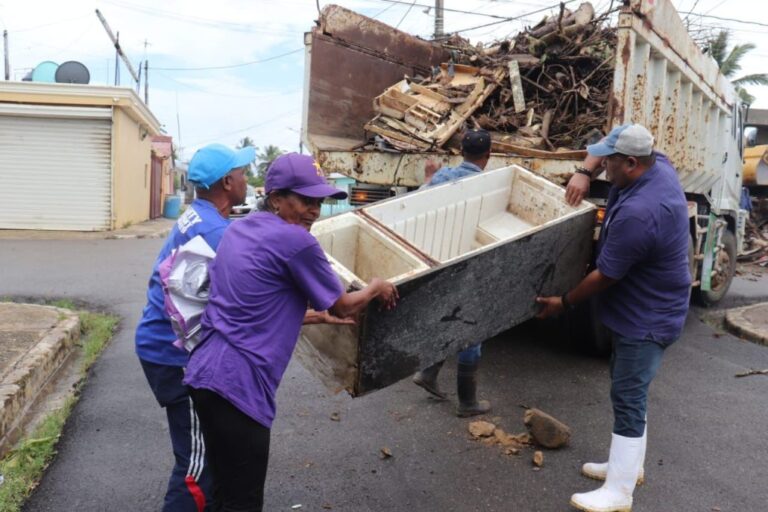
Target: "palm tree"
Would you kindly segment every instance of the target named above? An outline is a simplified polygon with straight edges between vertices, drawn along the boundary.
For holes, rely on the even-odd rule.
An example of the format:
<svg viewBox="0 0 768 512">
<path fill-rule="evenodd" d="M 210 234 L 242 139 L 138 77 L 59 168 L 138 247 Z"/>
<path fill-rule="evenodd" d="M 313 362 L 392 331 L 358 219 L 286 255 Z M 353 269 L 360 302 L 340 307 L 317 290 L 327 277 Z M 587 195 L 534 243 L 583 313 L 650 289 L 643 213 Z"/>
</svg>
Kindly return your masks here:
<svg viewBox="0 0 768 512">
<path fill-rule="evenodd" d="M 247 147 L 253 147 L 255 151 L 257 149 L 251 137 L 246 136 L 240 140 L 237 145 L 237 149 L 241 149 Z M 248 168 L 247 175 L 248 182 L 253 186 L 261 186 L 261 182 L 257 185 L 254 183 L 256 178 L 255 173 L 255 163 L 251 163 Z"/>
<path fill-rule="evenodd" d="M 285 152 L 278 147 L 273 145 L 267 145 L 261 152 L 256 154 L 257 161 L 256 168 L 257 172 L 257 176 L 263 179 L 266 175 L 267 170 L 269 166 L 276 158 L 285 153 Z"/>
<path fill-rule="evenodd" d="M 728 51 L 730 34 L 729 30 L 720 30 L 714 37 L 710 38 L 707 42 L 708 51 L 718 64 L 720 71 L 725 77 L 729 78 L 734 85 L 743 103 L 752 104 L 756 98 L 748 93 L 743 86 L 747 84 L 752 85 L 768 85 L 768 74 L 764 73 L 745 75 L 735 79 L 731 78 L 741 69 L 740 60 L 750 51 L 755 49 L 756 45 L 749 43 L 734 46 Z"/>
</svg>

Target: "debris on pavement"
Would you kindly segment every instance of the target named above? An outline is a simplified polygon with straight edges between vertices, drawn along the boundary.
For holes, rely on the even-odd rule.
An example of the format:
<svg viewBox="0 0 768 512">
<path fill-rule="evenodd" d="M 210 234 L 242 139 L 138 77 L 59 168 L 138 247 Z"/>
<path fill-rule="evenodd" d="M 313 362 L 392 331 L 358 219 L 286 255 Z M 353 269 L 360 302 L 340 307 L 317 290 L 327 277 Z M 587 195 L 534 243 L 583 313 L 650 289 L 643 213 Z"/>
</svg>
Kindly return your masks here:
<svg viewBox="0 0 768 512">
<path fill-rule="evenodd" d="M 333 421 L 339 422 L 340 420 L 340 413 L 338 412 L 333 412 L 332 414 L 331 412 L 330 419 Z"/>
<path fill-rule="evenodd" d="M 493 423 L 485 421 L 474 421 L 469 424 L 468 429 L 474 440 L 479 441 L 488 446 L 500 445 L 504 450 L 504 454 L 509 455 L 519 455 L 521 450 L 525 447 L 532 445 L 533 441 L 529 433 L 525 432 L 518 434 L 510 434 L 499 428 Z"/>
<path fill-rule="evenodd" d="M 392 452 L 389 448 L 385 446 L 380 449 L 380 455 L 379 455 L 381 459 L 386 459 L 394 457 Z"/>
<path fill-rule="evenodd" d="M 547 448 L 555 449 L 567 445 L 571 436 L 571 429 L 566 425 L 557 419 L 542 411 L 534 408 L 526 411 L 524 417 L 524 422 L 533 439 L 537 444 Z"/>
<path fill-rule="evenodd" d="M 740 378 L 745 377 L 757 375 L 768 375 L 768 369 L 759 370 L 751 369 L 748 371 L 739 373 L 735 375 L 736 378 Z"/>
<path fill-rule="evenodd" d="M 743 262 L 747 262 L 768 268 L 768 199 L 760 200 L 753 198 L 750 214 L 746 221 L 743 251 L 738 255 L 738 261 Z"/>
<path fill-rule="evenodd" d="M 455 34 L 442 44 L 452 55 L 450 62 L 444 63 L 427 77 L 407 77 L 386 89 L 374 101 L 375 117 L 364 127 L 397 151 L 443 150 L 459 153 L 458 138 L 452 136 L 463 128 L 482 128 L 492 132 L 493 151 L 522 154 L 539 151 L 564 153 L 578 150 L 601 137 L 612 88 L 613 66 L 617 37 L 615 28 L 602 26 L 610 11 L 596 17 L 593 6 L 585 1 L 573 12 L 561 5 L 558 15 L 548 17 L 511 39 L 493 42 L 489 46 L 475 45 Z"/>
<path fill-rule="evenodd" d="M 469 432 L 474 438 L 478 438 L 489 437 L 493 435 L 496 428 L 495 424 L 485 421 L 474 421 L 469 423 Z"/>
<path fill-rule="evenodd" d="M 535 451 L 533 455 L 532 462 L 535 466 L 539 468 L 543 466 L 544 460 L 544 456 L 542 451 Z"/>
</svg>

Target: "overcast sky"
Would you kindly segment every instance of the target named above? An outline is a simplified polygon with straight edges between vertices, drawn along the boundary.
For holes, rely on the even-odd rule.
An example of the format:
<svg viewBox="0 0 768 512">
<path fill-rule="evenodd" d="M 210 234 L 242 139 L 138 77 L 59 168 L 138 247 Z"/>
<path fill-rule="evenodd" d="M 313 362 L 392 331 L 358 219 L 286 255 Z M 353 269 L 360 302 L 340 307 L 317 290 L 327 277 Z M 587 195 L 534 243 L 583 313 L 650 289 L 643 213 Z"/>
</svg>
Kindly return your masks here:
<svg viewBox="0 0 768 512">
<path fill-rule="evenodd" d="M 204 143 L 217 142 L 234 145 L 242 136 L 250 136 L 258 146 L 274 144 L 288 150 L 297 150 L 300 132 L 304 59 L 302 34 L 310 29 L 318 14 L 315 0 L 141 0 L 0 0 L 0 27 L 9 31 L 12 78 L 19 79 L 42 61 L 80 60 L 90 69 L 93 84 L 115 84 L 115 52 L 93 10 L 99 7 L 115 32 L 119 31 L 121 43 L 133 64 L 149 60 L 150 107 L 187 158 Z M 517 16 L 557 4 L 550 0 L 445 0 L 445 8 L 469 11 L 479 14 L 445 13 L 446 32 L 472 27 L 495 20 L 484 15 Z M 382 0 L 338 0 L 334 2 L 426 38 L 433 32 L 433 12 L 420 5 L 433 4 L 432 0 L 416 0 L 415 6 Z M 759 47 L 743 59 L 743 73 L 768 72 L 768 28 L 755 25 L 691 16 L 692 27 L 724 27 L 732 30 L 734 43 L 753 42 Z M 672 0 L 678 10 L 768 24 L 768 10 L 756 8 L 763 0 Z M 518 32 L 525 24 L 535 24 L 544 12 L 514 21 L 462 33 L 474 41 L 486 41 Z M 758 98 L 755 107 L 768 108 L 768 87 L 747 87 Z M 121 85 L 131 86 L 131 76 L 121 63 Z M 598 12 L 610 5 L 610 0 L 595 0 Z M 193 70 L 185 69 L 242 65 L 223 69 Z M 270 59 L 258 64 L 241 64 Z"/>
</svg>

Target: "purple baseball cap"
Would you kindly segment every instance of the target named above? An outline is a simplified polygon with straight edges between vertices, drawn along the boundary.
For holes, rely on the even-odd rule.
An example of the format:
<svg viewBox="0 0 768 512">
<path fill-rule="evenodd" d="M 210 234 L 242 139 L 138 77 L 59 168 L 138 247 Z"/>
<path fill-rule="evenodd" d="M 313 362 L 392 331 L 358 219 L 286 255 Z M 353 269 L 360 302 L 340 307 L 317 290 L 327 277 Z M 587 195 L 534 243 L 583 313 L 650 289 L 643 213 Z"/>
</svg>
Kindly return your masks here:
<svg viewBox="0 0 768 512">
<path fill-rule="evenodd" d="M 275 190 L 289 190 L 306 197 L 317 198 L 331 197 L 335 199 L 343 199 L 347 198 L 347 193 L 328 184 L 321 167 L 311 156 L 294 153 L 289 153 L 280 156 L 273 161 L 268 170 L 265 182 L 265 190 L 267 194 Z"/>
</svg>

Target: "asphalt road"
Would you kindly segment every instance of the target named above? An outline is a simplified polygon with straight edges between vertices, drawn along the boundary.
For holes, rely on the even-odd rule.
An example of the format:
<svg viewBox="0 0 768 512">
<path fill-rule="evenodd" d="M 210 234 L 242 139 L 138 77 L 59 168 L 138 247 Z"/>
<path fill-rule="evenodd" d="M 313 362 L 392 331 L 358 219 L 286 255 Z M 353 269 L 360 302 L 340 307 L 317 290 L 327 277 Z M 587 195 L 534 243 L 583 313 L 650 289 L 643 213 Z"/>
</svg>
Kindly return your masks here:
<svg viewBox="0 0 768 512">
<path fill-rule="evenodd" d="M 553 338 L 528 327 L 502 334 L 485 345 L 480 380 L 482 394 L 495 405 L 490 418 L 510 433 L 523 431 L 521 405 L 539 407 L 571 425 L 574 434 L 570 448 L 545 452 L 544 468 L 534 472 L 529 449 L 518 456 L 505 456 L 500 449 L 469 440 L 467 421 L 453 416 L 451 404 L 434 402 L 408 381 L 358 399 L 329 394 L 298 362 L 290 365 L 278 395 L 278 418 L 274 425 L 265 511 L 287 511 L 297 504 L 302 511 L 567 511 L 570 493 L 593 489 L 597 484 L 578 475 L 581 462 L 606 457 L 611 427 L 606 360 L 584 356 Z M 54 241 L 3 241 L 0 245 L 0 295 L 70 297 L 115 312 L 123 318 L 121 329 L 94 367 L 81 398 L 65 428 L 58 455 L 24 510 L 31 511 L 158 511 L 172 459 L 162 410 L 155 404 L 133 352 L 133 330 L 143 307 L 146 279 L 162 240 Z M 659 375 L 651 388 L 646 484 L 636 491 L 634 512 L 728 511 L 757 512 L 768 510 L 768 434 L 768 378 L 759 376 L 737 379 L 733 375 L 748 368 L 768 368 L 768 349 L 717 332 L 691 313 L 683 338 L 668 350 Z M 768 277 L 759 281 L 737 280 L 729 304 L 750 302 L 768 294 Z M 453 388 L 454 364 L 448 364 L 441 377 L 444 387 Z M 380 460 L 380 448 L 387 446 L 394 457 Z M 339 413 L 340 421 L 330 420 L 333 412 Z"/>
</svg>

